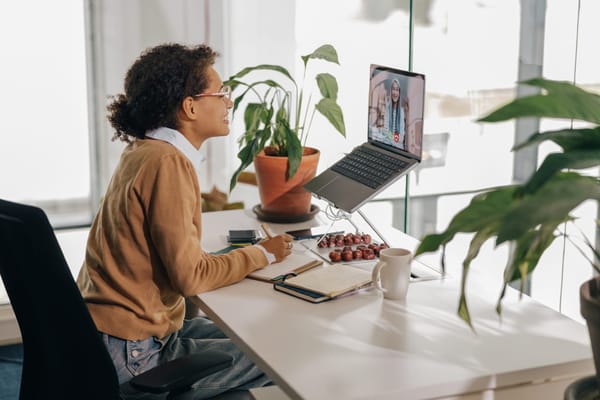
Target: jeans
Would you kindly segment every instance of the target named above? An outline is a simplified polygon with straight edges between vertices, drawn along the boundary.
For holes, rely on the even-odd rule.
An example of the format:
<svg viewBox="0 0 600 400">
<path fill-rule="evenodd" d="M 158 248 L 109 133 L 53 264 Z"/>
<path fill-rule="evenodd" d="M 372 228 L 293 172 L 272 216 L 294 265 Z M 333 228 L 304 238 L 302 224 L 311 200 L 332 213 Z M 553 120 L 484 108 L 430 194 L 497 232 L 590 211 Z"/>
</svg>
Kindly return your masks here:
<svg viewBox="0 0 600 400">
<path fill-rule="evenodd" d="M 23 344 L 16 344 L 14 345 L 0 346 L 0 400 L 19 400 L 19 395 L 21 378 L 23 363 Z"/>
<path fill-rule="evenodd" d="M 218 372 L 200 380 L 186 393 L 177 399 L 205 399 L 233 389 L 241 390 L 264 386 L 271 384 L 270 379 L 250 361 L 224 333 L 211 321 L 204 317 L 198 317 L 191 319 L 185 320 L 182 329 L 162 339 L 152 337 L 143 340 L 131 341 L 121 339 L 102 333 L 102 339 L 110 354 L 116 369 L 120 383 L 126 383 L 133 377 L 168 361 L 201 351 L 210 349 L 222 351 L 229 354 L 234 358 L 232 367 Z M 126 384 L 122 394 L 125 398 L 138 399 L 161 399 L 161 396 L 142 394 Z"/>
</svg>

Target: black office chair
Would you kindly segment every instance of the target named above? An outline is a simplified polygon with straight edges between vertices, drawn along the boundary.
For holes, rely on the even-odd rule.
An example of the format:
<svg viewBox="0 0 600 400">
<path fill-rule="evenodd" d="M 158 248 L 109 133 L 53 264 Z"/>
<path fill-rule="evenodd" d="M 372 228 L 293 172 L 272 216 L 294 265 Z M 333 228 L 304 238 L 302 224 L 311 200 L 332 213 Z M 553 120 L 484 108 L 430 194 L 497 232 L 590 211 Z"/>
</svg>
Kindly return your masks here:
<svg viewBox="0 0 600 400">
<path fill-rule="evenodd" d="M 193 383 L 204 377 L 231 366 L 233 358 L 224 352 L 208 351 L 164 364 L 133 378 L 130 382 L 120 386 L 113 363 L 100 337 L 68 267 L 52 228 L 44 212 L 38 208 L 0 200 L 0 273 L 20 327 L 23 343 L 23 367 L 20 390 L 20 400 L 47 399 L 70 399 L 103 400 L 120 399 L 122 392 L 132 387 L 148 393 L 167 393 L 169 398 L 175 398 L 188 390 Z M 215 398 L 229 398 L 225 393 Z"/>
</svg>

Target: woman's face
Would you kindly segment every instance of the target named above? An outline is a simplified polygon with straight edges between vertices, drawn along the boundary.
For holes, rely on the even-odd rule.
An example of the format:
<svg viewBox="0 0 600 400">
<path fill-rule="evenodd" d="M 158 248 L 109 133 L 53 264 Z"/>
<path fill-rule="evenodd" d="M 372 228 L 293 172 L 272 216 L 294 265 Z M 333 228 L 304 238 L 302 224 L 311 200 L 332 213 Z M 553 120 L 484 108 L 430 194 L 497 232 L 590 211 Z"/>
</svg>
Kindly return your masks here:
<svg viewBox="0 0 600 400">
<path fill-rule="evenodd" d="M 400 96 L 400 88 L 398 83 L 394 81 L 393 80 L 391 87 L 391 97 L 393 102 L 396 103 L 397 103 Z"/>
<path fill-rule="evenodd" d="M 197 128 L 204 140 L 212 137 L 228 135 L 230 130 L 229 123 L 229 110 L 233 105 L 232 101 L 228 98 L 223 96 L 214 96 L 211 95 L 203 97 L 199 97 L 194 100 L 199 110 L 199 117 L 197 121 Z M 223 88 L 223 84 L 221 79 L 213 67 L 208 67 L 206 74 L 207 74 L 209 84 L 203 93 L 210 94 L 222 92 Z"/>
</svg>

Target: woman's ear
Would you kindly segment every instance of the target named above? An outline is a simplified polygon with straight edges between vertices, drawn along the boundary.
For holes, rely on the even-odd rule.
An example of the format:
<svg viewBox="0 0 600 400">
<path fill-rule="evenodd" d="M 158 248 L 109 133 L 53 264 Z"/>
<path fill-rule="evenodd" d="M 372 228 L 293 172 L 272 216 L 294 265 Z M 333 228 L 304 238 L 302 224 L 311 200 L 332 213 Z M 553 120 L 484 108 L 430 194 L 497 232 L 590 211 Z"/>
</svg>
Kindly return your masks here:
<svg viewBox="0 0 600 400">
<path fill-rule="evenodd" d="M 187 96 L 189 97 L 184 98 L 181 105 L 181 108 L 184 114 L 188 119 L 193 120 L 197 119 L 198 114 L 197 111 L 198 111 L 196 106 L 195 108 L 195 102 L 193 97 L 191 96 Z"/>
</svg>

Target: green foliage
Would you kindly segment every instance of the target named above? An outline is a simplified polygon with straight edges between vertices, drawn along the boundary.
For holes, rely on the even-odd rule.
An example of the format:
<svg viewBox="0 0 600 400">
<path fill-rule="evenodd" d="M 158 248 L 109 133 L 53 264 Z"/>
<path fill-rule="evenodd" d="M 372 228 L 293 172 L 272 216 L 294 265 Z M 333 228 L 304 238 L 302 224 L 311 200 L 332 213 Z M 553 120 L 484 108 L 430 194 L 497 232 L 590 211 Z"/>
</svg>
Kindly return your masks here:
<svg viewBox="0 0 600 400">
<path fill-rule="evenodd" d="M 254 97 L 247 101 L 244 116 L 245 131 L 239 142 L 241 149 L 238 154 L 240 165 L 231 178 L 230 191 L 236 185 L 239 174 L 251 164 L 258 153 L 268 146 L 271 155 L 288 156 L 288 178 L 296 174 L 303 152 L 302 148 L 307 139 L 312 119 L 316 110 L 325 117 L 337 131 L 345 137 L 345 125 L 342 111 L 337 102 L 338 86 L 336 78 L 328 73 L 316 74 L 315 79 L 322 98 L 317 103 L 312 103 L 310 94 L 308 100 L 304 99 L 304 81 L 309 61 L 317 59 L 340 65 L 335 47 L 326 44 L 321 46 L 308 55 L 301 56 L 304 68 L 303 81 L 300 86 L 287 70 L 281 66 L 264 64 L 245 68 L 230 77 L 224 84 L 231 86 L 232 90 L 240 92 L 234 99 L 232 114 L 234 115 L 248 94 Z M 278 78 L 250 81 L 241 80 L 256 71 L 273 72 Z"/>
<path fill-rule="evenodd" d="M 474 197 L 467 207 L 454 216 L 449 225 L 443 232 L 426 236 L 416 250 L 416 255 L 441 249 L 444 258 L 445 246 L 458 233 L 474 233 L 466 256 L 463 262 L 463 272 L 458 314 L 472 327 L 466 297 L 466 283 L 470 265 L 484 243 L 495 237 L 495 246 L 505 242 L 512 242 L 514 250 L 505 268 L 503 288 L 498 300 L 497 311 L 501 313 L 501 302 L 509 282 L 520 279 L 522 286 L 528 276 L 536 267 L 541 256 L 559 234 L 557 228 L 561 224 L 572 219 L 570 212 L 585 200 L 600 200 L 600 181 L 595 177 L 586 176 L 574 171 L 600 166 L 600 127 L 570 129 L 535 133 L 524 142 L 515 146 L 512 151 L 531 146 L 536 146 L 548 139 L 561 147 L 561 151 L 549 154 L 525 184 L 494 188 Z M 543 89 L 541 94 L 516 99 L 479 120 L 483 122 L 499 122 L 521 117 L 540 117 L 578 120 L 600 125 L 600 96 L 583 90 L 567 82 L 552 81 L 540 78 L 522 82 Z M 593 249 L 588 240 L 587 246 Z"/>
</svg>

